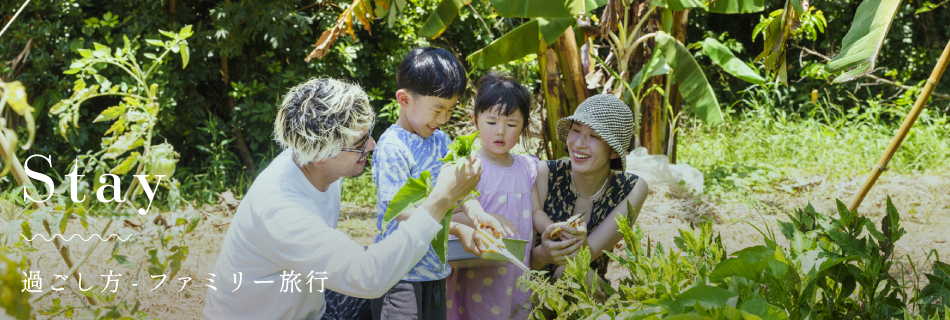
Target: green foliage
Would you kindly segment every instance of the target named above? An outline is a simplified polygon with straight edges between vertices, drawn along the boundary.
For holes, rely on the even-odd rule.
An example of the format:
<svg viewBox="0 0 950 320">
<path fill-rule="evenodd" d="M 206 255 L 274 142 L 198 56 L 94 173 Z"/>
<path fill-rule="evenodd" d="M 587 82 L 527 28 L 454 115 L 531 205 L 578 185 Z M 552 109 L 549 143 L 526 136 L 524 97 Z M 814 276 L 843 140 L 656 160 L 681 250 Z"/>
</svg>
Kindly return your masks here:
<svg viewBox="0 0 950 320">
<path fill-rule="evenodd" d="M 771 228 L 761 231 L 765 243 L 735 252 L 727 258 L 719 237 L 714 235 L 710 221 L 691 231 L 682 230 L 674 240 L 677 250 L 665 250 L 659 243 L 651 254 L 649 238 L 644 249 L 642 230 L 629 228 L 630 221 L 622 216 L 617 218 L 624 241 L 624 255 L 605 254 L 630 272 L 630 277 L 619 281 L 617 289 L 606 287 L 607 300 L 597 300 L 587 281 L 590 253 L 583 249 L 570 261 L 563 278 L 552 284 L 535 272 L 526 282 L 539 298 L 543 307 L 552 310 L 559 319 L 589 319 L 601 317 L 608 319 L 868 319 L 940 317 L 939 311 L 950 307 L 947 295 L 950 291 L 945 285 L 950 267 L 938 261 L 934 264 L 934 274 L 925 275 L 932 282 L 917 294 L 908 293 L 908 284 L 892 276 L 890 270 L 895 264 L 893 255 L 894 245 L 906 232 L 901 226 L 898 212 L 888 197 L 886 214 L 879 228 L 868 218 L 850 211 L 838 200 L 837 218 L 817 213 L 810 205 L 789 215 L 790 222 L 780 222 L 780 230 L 790 242 L 789 247 L 778 246 Z M 540 318 L 541 313 L 536 309 L 533 318 Z M 920 310 L 919 314 L 912 314 L 907 310 Z"/>
<path fill-rule="evenodd" d="M 716 125 L 723 122 L 722 114 L 713 90 L 699 66 L 684 45 L 674 38 L 661 31 L 657 33 L 655 50 L 661 52 L 667 63 L 673 70 L 673 76 L 679 84 L 679 91 L 687 103 L 689 107 L 697 117 L 710 126 Z"/>
<path fill-rule="evenodd" d="M 10 250 L 6 247 L 0 247 L 0 278 L 0 307 L 0 312 L 4 312 L 8 315 L 16 319 L 25 320 L 29 318 L 32 307 L 28 302 L 31 294 L 22 290 L 25 284 L 21 281 L 27 277 L 21 276 L 20 269 L 17 263 L 9 259 Z M 27 273 L 24 270 L 23 274 Z"/>
<path fill-rule="evenodd" d="M 431 38 L 435 38 L 442 34 L 447 29 L 449 25 L 456 17 L 462 6 L 469 4 L 471 0 L 464 1 L 462 0 L 442 0 L 434 11 L 427 19 L 419 31 L 420 36 Z"/>
<path fill-rule="evenodd" d="M 422 203 L 431 193 L 435 184 L 431 180 L 429 171 L 423 171 L 418 179 L 410 177 L 406 184 L 401 187 L 389 204 L 382 221 L 382 233 L 386 232 L 389 223 L 407 209 L 412 208 Z M 474 142 L 479 132 L 475 132 L 468 135 L 458 137 L 450 143 L 447 154 L 439 160 L 447 164 L 455 164 L 459 170 L 467 159 L 474 154 Z M 449 233 L 449 228 L 454 208 L 468 200 L 471 196 L 448 210 L 441 221 L 442 228 L 432 242 L 433 248 L 444 265 L 446 261 L 447 247 Z M 471 195 L 478 194 L 476 189 Z"/>
<path fill-rule="evenodd" d="M 745 0 L 741 1 L 712 1 L 707 11 L 717 13 L 754 13 L 763 11 L 765 2 L 764 0 Z"/>
<path fill-rule="evenodd" d="M 710 37 L 703 40 L 702 45 L 703 52 L 707 54 L 711 59 L 723 68 L 723 70 L 736 77 L 745 81 L 755 84 L 762 84 L 765 80 L 754 70 L 747 65 L 742 61 L 735 57 L 732 51 L 714 38 Z"/>
<path fill-rule="evenodd" d="M 553 1 L 535 0 L 520 1 L 516 0 L 491 0 L 492 6 L 499 15 L 503 17 L 537 18 L 554 19 L 566 19 L 574 18 L 574 15 L 580 14 L 598 7 L 603 6 L 607 2 L 604 0 L 557 0 Z"/>
<path fill-rule="evenodd" d="M 475 67 L 485 69 L 519 59 L 531 54 L 535 54 L 542 48 L 552 44 L 575 21 L 569 18 L 561 19 L 553 19 L 537 18 L 522 24 L 491 43 L 487 46 L 471 54 L 467 58 Z"/>
<path fill-rule="evenodd" d="M 793 101 L 804 94 L 797 89 L 767 82 L 762 85 L 753 85 L 738 93 L 740 98 L 732 107 L 723 107 L 726 120 L 722 127 L 709 128 L 691 119 L 686 120 L 686 130 L 679 136 L 678 162 L 687 163 L 703 172 L 706 178 L 707 192 L 716 196 L 734 196 L 780 189 L 780 184 L 795 184 L 818 180 L 823 176 L 832 181 L 867 172 L 868 166 L 879 159 L 913 100 L 898 99 L 887 101 L 882 98 L 859 101 L 858 95 L 836 96 L 832 90 L 821 90 L 817 105 L 807 102 L 797 106 Z M 950 156 L 950 141 L 944 138 L 950 133 L 950 118 L 928 108 L 921 116 L 888 166 L 891 172 L 906 173 L 941 172 L 946 169 L 946 158 Z M 804 177 L 806 181 L 782 182 L 786 177 Z M 845 108 L 848 103 L 860 104 L 860 107 Z"/>
</svg>

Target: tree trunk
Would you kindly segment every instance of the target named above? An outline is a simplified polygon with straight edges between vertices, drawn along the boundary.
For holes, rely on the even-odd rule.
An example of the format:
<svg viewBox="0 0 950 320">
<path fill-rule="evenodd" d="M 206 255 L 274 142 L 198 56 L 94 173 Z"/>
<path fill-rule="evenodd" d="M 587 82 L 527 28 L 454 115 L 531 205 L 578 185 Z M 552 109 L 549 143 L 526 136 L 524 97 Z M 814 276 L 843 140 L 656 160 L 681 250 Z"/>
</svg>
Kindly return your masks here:
<svg viewBox="0 0 950 320">
<path fill-rule="evenodd" d="M 558 67 L 558 63 L 557 55 L 553 49 L 548 48 L 543 52 L 538 52 L 540 75 L 544 100 L 544 106 L 546 117 L 545 125 L 547 138 L 550 142 L 550 151 L 548 155 L 549 159 L 552 160 L 567 156 L 566 147 L 557 137 L 556 124 L 558 120 L 569 115 L 569 105 L 562 82 L 560 77 L 561 73 Z"/>
<path fill-rule="evenodd" d="M 672 28 L 672 34 L 674 38 L 685 45 L 686 41 L 686 32 L 689 9 L 678 11 L 673 13 L 674 21 Z M 664 148 L 671 164 L 676 164 L 677 147 L 678 133 L 672 125 L 665 126 L 667 139 L 664 139 Z M 674 117 L 680 113 L 682 97 L 679 91 L 679 84 L 671 85 L 671 92 L 669 92 L 672 111 L 671 117 Z"/>
<path fill-rule="evenodd" d="M 234 134 L 235 139 L 234 142 L 243 163 L 246 174 L 252 177 L 256 171 L 256 167 L 253 160 L 251 153 L 245 141 L 242 130 L 240 126 L 240 121 L 234 113 L 236 102 L 234 98 L 228 95 L 227 99 L 230 112 L 232 115 L 232 124 L 230 129 Z M 220 65 L 223 77 L 223 80 L 225 87 L 230 86 L 228 66 L 228 54 L 221 54 Z"/>
<path fill-rule="evenodd" d="M 574 111 L 580 103 L 587 99 L 588 95 L 585 77 L 581 64 L 581 59 L 574 32 L 573 27 L 568 27 L 566 31 L 560 36 L 553 46 L 557 55 L 557 60 L 561 71 L 563 87 L 568 100 L 567 110 L 569 110 L 568 115 L 572 115 Z"/>
<path fill-rule="evenodd" d="M 654 87 L 664 88 L 666 81 L 666 76 L 654 76 L 646 81 L 643 88 L 643 92 L 651 91 L 642 96 L 640 102 L 640 113 L 641 117 L 638 134 L 641 146 L 647 148 L 649 154 L 662 154 L 666 152 L 663 146 L 666 139 L 666 124 L 668 120 L 663 98 L 659 91 L 650 89 Z M 648 7 L 648 1 L 642 0 L 640 4 L 630 5 L 626 14 L 631 15 L 631 26 L 641 19 L 649 19 L 644 25 L 643 34 L 660 30 L 662 23 L 662 12 L 658 11 L 647 17 L 638 16 Z M 628 69 L 632 73 L 641 70 L 650 60 L 655 42 L 652 38 L 645 42 L 644 48 L 637 48 L 632 57 Z"/>
</svg>

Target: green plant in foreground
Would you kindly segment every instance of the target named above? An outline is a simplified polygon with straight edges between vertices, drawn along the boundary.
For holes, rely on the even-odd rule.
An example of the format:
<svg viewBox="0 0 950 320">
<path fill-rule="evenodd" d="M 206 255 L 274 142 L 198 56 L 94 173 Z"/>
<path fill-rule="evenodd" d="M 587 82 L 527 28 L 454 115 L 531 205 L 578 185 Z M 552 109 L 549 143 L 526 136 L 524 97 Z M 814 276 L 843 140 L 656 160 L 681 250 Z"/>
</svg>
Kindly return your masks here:
<svg viewBox="0 0 950 320">
<path fill-rule="evenodd" d="M 91 189 L 88 182 L 79 181 L 80 192 L 86 199 L 97 198 L 89 193 L 98 191 L 107 174 L 111 174 L 116 204 L 89 200 L 85 202 L 73 201 L 62 194 L 53 194 L 41 209 L 27 210 L 10 218 L 10 225 L 22 227 L 23 237 L 32 238 L 32 229 L 44 226 L 50 235 L 66 233 L 69 222 L 78 220 L 84 231 L 107 238 L 114 233 L 124 241 L 115 241 L 110 258 L 127 270 L 140 270 L 134 260 L 120 253 L 120 248 L 141 241 L 146 243 L 144 250 L 149 255 L 146 268 L 151 275 L 166 274 L 168 278 L 174 278 L 189 252 L 183 236 L 192 231 L 202 219 L 200 213 L 190 210 L 157 216 L 154 221 L 162 221 L 161 226 L 144 217 L 148 209 L 134 203 L 134 197 L 144 191 L 149 193 L 149 205 L 159 185 L 168 189 L 167 195 L 173 211 L 180 200 L 177 181 L 173 177 L 178 155 L 169 143 L 153 143 L 155 125 L 162 119 L 162 92 L 159 85 L 165 79 L 155 79 L 162 65 L 168 62 L 170 53 L 180 53 L 185 67 L 189 60 L 188 38 L 192 35 L 191 26 L 186 26 L 177 33 L 160 31 L 169 41 L 147 40 L 148 45 L 164 49 L 160 55 L 144 53 L 147 63 L 140 64 L 136 53 L 140 48 L 123 35 L 123 47 L 113 48 L 95 42 L 93 50 L 79 49 L 80 58 L 73 62 L 65 73 L 77 76 L 72 96 L 59 102 L 50 109 L 50 114 L 59 116 L 59 131 L 67 140 L 70 125 L 78 127 L 82 104 L 90 99 L 107 96 L 121 99 L 117 106 L 106 108 L 93 122 L 111 121 L 112 125 L 102 139 L 100 151 L 89 151 L 75 161 L 76 165 L 71 170 L 83 175 L 94 171 L 96 178 Z M 61 304 L 57 297 L 51 305 L 37 310 L 40 314 L 53 317 L 61 316 L 88 319 L 125 319 L 146 317 L 137 303 L 118 299 L 114 293 L 92 290 L 80 292 L 91 304 L 76 306 Z M 154 234 L 158 235 L 131 237 L 129 230 L 110 231 L 111 224 L 120 218 L 141 230 L 141 235 Z M 145 190 L 135 178 L 122 196 L 119 178 L 133 172 L 144 179 L 151 191 Z M 68 278 L 45 286 L 43 292 L 29 298 L 32 306 L 52 292 L 53 287 L 70 286 Z M 82 260 L 73 260 L 72 268 L 77 271 L 102 241 L 95 241 L 85 249 Z M 118 68 L 125 73 L 114 83 L 101 72 L 107 68 Z M 100 230 L 89 230 L 89 219 L 94 216 L 108 221 Z M 19 268 L 28 270 L 35 263 L 24 255 Z M 15 229 L 5 228 L 3 236 Z M 9 289 L 8 283 L 3 283 L 2 289 Z M 87 84 L 86 80 L 94 80 L 95 84 Z"/>
<path fill-rule="evenodd" d="M 423 171 L 418 179 L 410 177 L 405 185 L 395 195 L 384 215 L 382 225 L 382 233 L 386 232 L 389 223 L 406 209 L 412 208 L 422 203 L 432 191 L 434 185 L 431 180 L 429 171 Z M 477 137 L 478 131 L 468 135 L 457 137 L 448 147 L 449 151 L 440 161 L 449 164 L 455 164 L 457 168 L 461 168 L 470 156 L 474 155 L 473 148 L 474 142 Z M 448 210 L 441 222 L 442 228 L 432 243 L 433 248 L 439 257 L 441 262 L 445 264 L 446 258 L 449 230 L 453 209 L 466 201 L 462 201 Z M 476 189 L 471 195 L 478 194 Z"/>
<path fill-rule="evenodd" d="M 525 281 L 540 300 L 540 306 L 551 310 L 561 319 L 683 319 L 936 319 L 950 317 L 950 265 L 935 260 L 932 274 L 924 274 L 930 283 L 922 289 L 891 276 L 891 268 L 896 265 L 894 254 L 895 243 L 907 232 L 900 226 L 900 217 L 890 198 L 879 229 L 869 218 L 850 211 L 838 200 L 837 217 L 817 213 L 811 205 L 788 215 L 790 222 L 780 222 L 780 232 L 791 242 L 788 247 L 777 245 L 775 233 L 769 228 L 760 231 L 765 243 L 735 252 L 727 258 L 719 237 L 714 235 L 710 221 L 691 231 L 682 229 L 674 241 L 678 250 L 665 250 L 660 243 L 652 253 L 651 244 L 643 245 L 643 233 L 639 226 L 631 229 L 629 220 L 623 216 L 617 218 L 624 241 L 624 255 L 607 254 L 630 273 L 629 278 L 618 280 L 616 289 L 605 285 L 606 301 L 598 300 L 588 287 L 586 275 L 590 260 L 590 254 L 583 250 L 574 257 L 563 278 L 552 284 L 535 272 Z M 543 318 L 536 309 L 532 317 Z"/>
</svg>

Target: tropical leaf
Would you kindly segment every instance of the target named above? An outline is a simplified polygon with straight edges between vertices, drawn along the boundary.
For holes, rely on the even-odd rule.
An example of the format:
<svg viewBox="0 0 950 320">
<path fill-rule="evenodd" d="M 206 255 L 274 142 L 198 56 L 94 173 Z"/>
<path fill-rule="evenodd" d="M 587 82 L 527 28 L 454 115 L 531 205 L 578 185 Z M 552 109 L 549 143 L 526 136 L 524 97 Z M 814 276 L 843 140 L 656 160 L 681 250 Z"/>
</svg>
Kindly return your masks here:
<svg viewBox="0 0 950 320">
<path fill-rule="evenodd" d="M 710 12 L 725 14 L 736 14 L 760 12 L 764 10 L 764 0 L 713 0 L 710 4 L 708 10 Z"/>
<path fill-rule="evenodd" d="M 687 290 L 680 294 L 677 298 L 683 306 L 699 305 L 705 309 L 721 308 L 727 304 L 729 300 L 735 298 L 737 294 L 718 287 L 706 285 L 698 285 Z"/>
<path fill-rule="evenodd" d="M 383 219 L 382 226 L 382 232 L 385 233 L 390 222 L 397 216 L 407 209 L 419 203 L 427 197 L 429 193 L 430 171 L 423 171 L 418 179 L 410 177 L 404 186 L 402 186 L 390 202 Z"/>
<path fill-rule="evenodd" d="M 759 317 L 763 320 L 785 320 L 789 319 L 788 314 L 782 309 L 776 306 L 772 305 L 761 299 L 752 299 L 742 303 L 739 309 L 740 310 Z"/>
<path fill-rule="evenodd" d="M 770 22 L 766 25 L 761 24 L 756 26 L 753 31 L 753 40 L 761 31 L 764 41 L 764 50 L 754 60 L 758 62 L 761 61 L 768 70 L 776 71 L 777 75 L 782 83 L 787 83 L 787 66 L 785 61 L 786 57 L 787 41 L 791 35 L 792 29 L 798 22 L 800 16 L 796 10 L 789 9 L 796 0 L 787 0 L 784 9 L 780 9 L 775 11 L 770 14 Z"/>
<path fill-rule="evenodd" d="M 530 54 L 534 54 L 555 41 L 574 22 L 573 18 L 547 20 L 543 18 L 533 19 L 510 31 L 483 48 L 471 54 L 467 59 L 477 68 L 486 69 L 515 60 L 520 59 Z"/>
<path fill-rule="evenodd" d="M 648 62 L 641 70 L 637 72 L 629 83 L 633 85 L 637 88 L 636 90 L 642 89 L 643 86 L 650 77 L 669 74 L 670 68 L 664 59 L 662 59 L 662 55 L 659 50 L 654 50 L 650 60 Z M 646 78 L 643 75 L 645 71 L 648 75 Z"/>
<path fill-rule="evenodd" d="M 673 74 L 676 80 L 680 84 L 679 90 L 690 108 L 707 125 L 716 125 L 723 122 L 723 117 L 713 90 L 699 66 L 690 53 L 681 43 L 671 36 L 663 32 L 657 32 L 655 50 L 661 50 L 667 63 L 673 70 Z"/>
<path fill-rule="evenodd" d="M 445 265 L 447 257 L 447 247 L 449 236 L 449 231 L 453 213 L 452 208 L 446 212 L 441 222 L 442 228 L 433 240 L 431 244 L 434 250 L 439 258 L 441 263 Z"/>
<path fill-rule="evenodd" d="M 93 121 L 94 123 L 102 121 L 107 121 L 115 119 L 122 115 L 126 113 L 126 106 L 123 104 L 121 104 L 116 106 L 110 107 L 106 109 L 97 116 Z"/>
<path fill-rule="evenodd" d="M 761 84 L 765 81 L 758 73 L 736 57 L 729 49 L 713 38 L 706 38 L 703 42 L 703 50 L 713 61 L 721 66 L 725 71 L 734 76 L 745 81 L 756 84 Z"/>
<path fill-rule="evenodd" d="M 876 60 L 892 22 L 902 1 L 898 0 L 867 0 L 860 3 L 855 14 L 855 17 L 848 32 L 843 39 L 842 48 L 837 56 L 827 64 L 826 70 L 833 73 L 845 70 L 850 70 L 836 78 L 833 82 L 838 83 L 846 82 L 869 73 L 873 70 Z"/>
<path fill-rule="evenodd" d="M 573 19 L 574 16 L 600 7 L 606 4 L 607 0 L 491 0 L 492 7 L 499 16 L 506 17 L 535 18 L 541 18 L 554 19 L 569 18 Z"/>
<path fill-rule="evenodd" d="M 418 33 L 421 36 L 431 38 L 435 38 L 441 35 L 456 17 L 460 9 L 471 2 L 471 0 L 442 0 L 434 12 L 431 13 Z"/>
<path fill-rule="evenodd" d="M 705 3 L 700 0 L 654 0 L 653 4 L 661 7 L 668 8 L 673 11 L 679 11 L 692 8 L 696 8 L 705 7 Z"/>
</svg>

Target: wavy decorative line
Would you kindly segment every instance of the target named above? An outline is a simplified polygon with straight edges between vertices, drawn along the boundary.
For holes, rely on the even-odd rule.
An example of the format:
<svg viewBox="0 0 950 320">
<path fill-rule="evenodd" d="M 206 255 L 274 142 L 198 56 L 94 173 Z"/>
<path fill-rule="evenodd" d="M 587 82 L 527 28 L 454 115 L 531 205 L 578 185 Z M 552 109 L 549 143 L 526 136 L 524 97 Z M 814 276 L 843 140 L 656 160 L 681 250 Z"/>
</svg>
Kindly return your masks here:
<svg viewBox="0 0 950 320">
<path fill-rule="evenodd" d="M 33 237 L 28 239 L 25 235 L 21 234 L 22 238 L 30 242 L 34 241 L 36 237 L 40 237 L 47 242 L 52 241 L 58 236 L 65 241 L 71 241 L 74 237 L 78 237 L 84 241 L 89 241 L 95 237 L 99 237 L 100 241 L 106 241 L 110 240 L 114 237 L 121 241 L 128 241 L 134 234 L 130 234 L 124 239 L 116 234 L 110 234 L 107 238 L 103 239 L 99 234 L 93 234 L 88 237 L 88 239 L 83 237 L 82 235 L 76 234 L 71 235 L 67 240 L 62 234 L 56 234 L 49 238 L 44 235 L 40 234 L 34 234 Z"/>
</svg>

